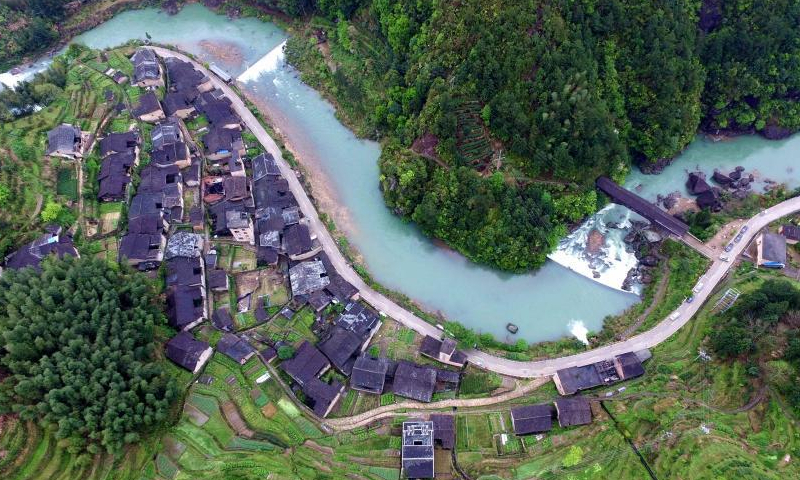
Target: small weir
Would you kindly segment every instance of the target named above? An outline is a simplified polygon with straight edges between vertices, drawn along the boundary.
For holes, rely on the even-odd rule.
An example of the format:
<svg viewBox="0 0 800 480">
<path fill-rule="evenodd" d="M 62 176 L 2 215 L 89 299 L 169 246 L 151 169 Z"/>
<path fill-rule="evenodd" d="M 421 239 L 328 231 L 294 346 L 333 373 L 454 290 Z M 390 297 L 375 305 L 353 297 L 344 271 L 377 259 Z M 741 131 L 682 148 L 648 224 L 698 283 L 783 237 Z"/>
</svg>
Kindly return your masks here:
<svg viewBox="0 0 800 480">
<path fill-rule="evenodd" d="M 244 71 L 242 74 L 237 77 L 237 81 L 244 82 L 248 82 L 256 80 L 265 73 L 275 71 L 283 64 L 284 58 L 284 49 L 286 44 L 285 40 Z"/>
</svg>

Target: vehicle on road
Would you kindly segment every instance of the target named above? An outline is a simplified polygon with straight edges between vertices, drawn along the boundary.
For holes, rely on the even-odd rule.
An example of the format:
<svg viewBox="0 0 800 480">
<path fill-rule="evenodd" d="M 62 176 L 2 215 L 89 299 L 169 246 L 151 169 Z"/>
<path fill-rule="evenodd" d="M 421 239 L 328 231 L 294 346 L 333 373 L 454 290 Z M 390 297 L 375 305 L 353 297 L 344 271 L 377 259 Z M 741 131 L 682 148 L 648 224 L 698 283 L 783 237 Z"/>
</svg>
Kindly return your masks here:
<svg viewBox="0 0 800 480">
<path fill-rule="evenodd" d="M 729 243 L 725 248 L 725 252 L 729 252 L 733 250 L 734 245 L 733 243 Z"/>
<path fill-rule="evenodd" d="M 675 311 L 669 316 L 669 320 L 673 321 L 678 319 L 680 315 L 680 313 L 679 311 Z"/>
<path fill-rule="evenodd" d="M 694 297 L 695 296 L 691 295 L 687 298 L 686 297 L 685 303 L 692 303 L 694 301 Z"/>
<path fill-rule="evenodd" d="M 725 262 L 728 262 L 729 260 L 729 256 L 726 254 L 721 254 L 719 257 L 719 259 Z"/>
<path fill-rule="evenodd" d="M 704 285 L 704 283 L 703 282 L 699 282 L 693 289 L 693 291 L 695 294 L 699 293 L 702 289 Z"/>
<path fill-rule="evenodd" d="M 736 243 L 740 242 L 743 236 L 740 232 L 734 239 L 735 244 Z"/>
<path fill-rule="evenodd" d="M 744 225 L 741 230 L 740 235 L 746 233 L 748 231 L 749 227 L 746 225 Z"/>
</svg>

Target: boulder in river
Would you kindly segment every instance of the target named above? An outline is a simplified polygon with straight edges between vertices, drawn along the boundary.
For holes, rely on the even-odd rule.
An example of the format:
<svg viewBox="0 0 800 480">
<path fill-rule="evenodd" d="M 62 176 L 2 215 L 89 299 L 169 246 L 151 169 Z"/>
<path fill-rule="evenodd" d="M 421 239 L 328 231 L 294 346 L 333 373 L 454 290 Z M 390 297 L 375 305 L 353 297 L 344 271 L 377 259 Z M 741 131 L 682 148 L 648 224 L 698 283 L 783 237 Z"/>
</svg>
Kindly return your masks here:
<svg viewBox="0 0 800 480">
<path fill-rule="evenodd" d="M 518 326 L 512 323 L 508 323 L 506 327 L 509 332 L 513 334 L 516 334 L 518 331 Z"/>
<path fill-rule="evenodd" d="M 730 177 L 724 174 L 717 170 L 715 170 L 713 174 L 712 179 L 717 183 L 723 186 L 728 186 L 731 184 L 732 180 Z"/>
<path fill-rule="evenodd" d="M 705 179 L 705 175 L 700 172 L 691 172 L 689 176 L 686 186 L 690 193 L 694 195 L 698 195 L 707 192 L 711 190 L 711 186 L 707 183 Z"/>
<path fill-rule="evenodd" d="M 650 230 L 649 229 L 643 231 L 644 236 L 649 243 L 654 243 L 658 242 L 662 240 L 662 236 L 658 233 L 656 231 Z"/>
<path fill-rule="evenodd" d="M 587 253 L 593 255 L 599 254 L 601 250 L 605 245 L 606 241 L 604 236 L 598 229 L 593 229 L 589 234 L 587 241 L 587 245 L 586 250 Z"/>
<path fill-rule="evenodd" d="M 734 181 L 739 180 L 741 177 L 741 171 L 739 170 L 735 170 L 731 172 L 728 175 L 729 178 Z"/>
</svg>

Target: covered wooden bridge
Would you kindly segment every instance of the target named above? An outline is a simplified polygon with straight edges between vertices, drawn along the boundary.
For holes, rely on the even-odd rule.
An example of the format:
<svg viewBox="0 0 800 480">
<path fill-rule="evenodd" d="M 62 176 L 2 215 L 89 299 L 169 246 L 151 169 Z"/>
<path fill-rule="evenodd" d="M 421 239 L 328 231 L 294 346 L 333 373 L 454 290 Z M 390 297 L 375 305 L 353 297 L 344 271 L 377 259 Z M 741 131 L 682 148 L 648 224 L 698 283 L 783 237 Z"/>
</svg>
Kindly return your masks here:
<svg viewBox="0 0 800 480">
<path fill-rule="evenodd" d="M 636 194 L 620 186 L 607 177 L 601 176 L 596 181 L 596 186 L 603 192 L 610 197 L 613 202 L 624 206 L 644 217 L 676 237 L 682 238 L 689 232 L 689 226 L 666 212 L 653 203 L 648 201 Z"/>
</svg>

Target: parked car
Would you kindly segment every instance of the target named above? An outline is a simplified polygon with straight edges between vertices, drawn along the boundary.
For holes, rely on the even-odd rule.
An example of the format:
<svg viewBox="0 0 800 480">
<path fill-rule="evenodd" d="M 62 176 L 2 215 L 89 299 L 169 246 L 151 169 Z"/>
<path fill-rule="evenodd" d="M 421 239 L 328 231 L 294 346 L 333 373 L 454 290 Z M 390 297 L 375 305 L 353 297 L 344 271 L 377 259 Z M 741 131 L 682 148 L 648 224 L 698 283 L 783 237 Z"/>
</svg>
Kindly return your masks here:
<svg viewBox="0 0 800 480">
<path fill-rule="evenodd" d="M 734 245 L 733 243 L 729 243 L 725 248 L 725 252 L 729 252 L 733 249 Z"/>
<path fill-rule="evenodd" d="M 741 241 L 743 237 L 742 234 L 743 233 L 739 233 L 734 239 L 735 242 L 737 243 Z"/>
<path fill-rule="evenodd" d="M 740 234 L 743 234 L 748 231 L 748 226 L 746 225 L 744 225 L 741 230 Z"/>
<path fill-rule="evenodd" d="M 687 300 L 684 302 L 688 303 L 692 303 L 694 300 L 694 296 L 692 295 L 685 299 Z"/>
</svg>

